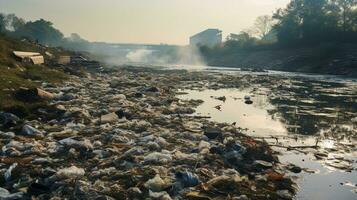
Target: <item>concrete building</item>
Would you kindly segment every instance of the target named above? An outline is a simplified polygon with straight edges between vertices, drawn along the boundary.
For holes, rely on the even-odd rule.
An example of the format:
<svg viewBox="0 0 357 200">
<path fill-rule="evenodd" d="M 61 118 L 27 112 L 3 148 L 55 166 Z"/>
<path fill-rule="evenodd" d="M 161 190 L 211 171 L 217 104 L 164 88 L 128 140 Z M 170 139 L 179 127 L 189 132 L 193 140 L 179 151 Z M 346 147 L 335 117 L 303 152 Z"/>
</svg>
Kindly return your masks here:
<svg viewBox="0 0 357 200">
<path fill-rule="evenodd" d="M 212 47 L 218 45 L 222 43 L 222 31 L 218 29 L 208 29 L 206 30 L 201 32 L 191 37 L 190 38 L 190 45 L 193 46 L 207 46 Z"/>
</svg>

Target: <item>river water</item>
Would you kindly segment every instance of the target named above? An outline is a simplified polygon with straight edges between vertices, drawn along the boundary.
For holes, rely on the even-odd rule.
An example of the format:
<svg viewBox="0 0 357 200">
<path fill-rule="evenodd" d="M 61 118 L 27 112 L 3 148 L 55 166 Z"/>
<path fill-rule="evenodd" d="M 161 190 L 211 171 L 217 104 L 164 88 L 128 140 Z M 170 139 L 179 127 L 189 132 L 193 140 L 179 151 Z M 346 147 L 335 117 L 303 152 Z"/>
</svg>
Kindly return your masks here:
<svg viewBox="0 0 357 200">
<path fill-rule="evenodd" d="M 285 85 L 271 85 L 271 87 L 259 87 L 240 89 L 233 88 L 229 89 L 208 90 L 184 90 L 182 95 L 178 97 L 182 99 L 200 99 L 205 102 L 197 108 L 195 115 L 210 116 L 213 121 L 231 123 L 236 122 L 239 127 L 243 128 L 245 133 L 258 139 L 266 140 L 276 151 L 280 153 L 279 158 L 282 163 L 291 163 L 303 168 L 303 172 L 296 174 L 290 173 L 296 179 L 298 190 L 295 198 L 301 200 L 315 199 L 320 200 L 351 199 L 357 199 L 357 154 L 356 150 L 357 138 L 357 81 L 353 79 L 347 79 L 340 77 L 302 74 L 270 71 L 257 73 L 262 76 L 279 76 L 290 77 Z M 241 72 L 234 69 L 224 68 L 196 67 L 189 67 L 188 70 L 197 70 L 218 71 L 224 73 L 253 73 L 251 72 Z M 253 100 L 252 104 L 245 104 L 247 97 Z M 307 148 L 316 144 L 317 148 Z M 224 101 L 217 99 L 224 96 Z M 303 148 L 289 148 L 285 147 L 301 147 Z"/>
</svg>

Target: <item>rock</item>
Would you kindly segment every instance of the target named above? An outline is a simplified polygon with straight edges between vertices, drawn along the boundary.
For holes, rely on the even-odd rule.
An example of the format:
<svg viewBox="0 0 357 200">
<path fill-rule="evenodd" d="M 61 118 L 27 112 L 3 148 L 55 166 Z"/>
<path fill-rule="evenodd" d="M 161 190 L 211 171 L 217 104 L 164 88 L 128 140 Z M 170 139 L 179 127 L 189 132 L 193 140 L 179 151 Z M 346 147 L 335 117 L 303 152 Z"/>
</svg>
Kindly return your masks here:
<svg viewBox="0 0 357 200">
<path fill-rule="evenodd" d="M 245 104 L 249 104 L 247 105 L 253 104 L 253 101 L 251 100 L 245 100 Z"/>
<path fill-rule="evenodd" d="M 301 173 L 302 170 L 301 167 L 294 165 L 289 165 L 288 168 L 291 172 L 296 173 Z"/>
<path fill-rule="evenodd" d="M 246 96 L 244 97 L 245 103 L 246 104 L 253 104 L 253 101 L 252 101 L 250 96 Z"/>
<path fill-rule="evenodd" d="M 217 128 L 206 128 L 204 131 L 204 135 L 208 138 L 212 140 L 217 138 L 221 138 L 222 137 L 222 133 L 221 129 Z"/>
<path fill-rule="evenodd" d="M 216 99 L 224 102 L 226 101 L 226 97 L 224 96 L 220 96 L 222 97 L 219 97 Z"/>
<path fill-rule="evenodd" d="M 84 169 L 76 167 L 77 166 L 72 166 L 70 167 L 61 169 L 56 172 L 55 176 L 61 179 L 74 179 L 81 178 L 85 173 Z"/>
<path fill-rule="evenodd" d="M 118 115 L 114 113 L 109 113 L 111 114 L 104 115 L 100 117 L 100 122 L 103 124 L 108 123 L 112 123 L 118 121 L 119 119 Z"/>
<path fill-rule="evenodd" d="M 273 164 L 269 162 L 261 160 L 255 160 L 254 163 L 255 166 L 261 167 L 266 169 L 268 168 L 272 168 L 273 166 Z"/>
<path fill-rule="evenodd" d="M 69 101 L 73 100 L 77 98 L 74 94 L 69 94 L 71 93 L 67 94 L 62 94 L 64 93 L 56 95 L 55 94 L 55 99 L 61 101 Z"/>
</svg>

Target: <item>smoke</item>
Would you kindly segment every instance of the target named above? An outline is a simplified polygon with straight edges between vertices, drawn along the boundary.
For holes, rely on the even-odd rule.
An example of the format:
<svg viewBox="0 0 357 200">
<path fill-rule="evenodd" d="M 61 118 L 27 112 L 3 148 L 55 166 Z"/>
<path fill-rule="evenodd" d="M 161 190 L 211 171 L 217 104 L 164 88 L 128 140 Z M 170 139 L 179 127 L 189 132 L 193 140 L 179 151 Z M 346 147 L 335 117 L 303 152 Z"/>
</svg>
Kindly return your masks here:
<svg viewBox="0 0 357 200">
<path fill-rule="evenodd" d="M 150 64 L 164 64 L 162 65 L 171 64 L 176 64 L 199 65 L 206 65 L 197 47 L 189 46 L 176 46 L 170 47 L 156 46 L 151 49 L 143 48 L 133 50 L 127 53 L 125 57 L 127 62 L 133 63 Z M 109 59 L 112 61 L 114 59 Z"/>
<path fill-rule="evenodd" d="M 176 64 L 181 64 L 198 65 L 204 65 L 206 64 L 200 52 L 199 51 L 198 47 L 194 46 L 188 46 L 184 47 L 180 47 L 178 50 L 177 56 L 178 60 Z"/>
<path fill-rule="evenodd" d="M 149 64 L 153 65 L 157 64 L 164 65 L 201 65 L 205 65 L 204 58 L 203 60 L 198 48 L 193 46 L 185 46 L 163 45 L 150 45 L 128 44 L 115 44 L 94 42 L 82 41 L 78 41 L 74 42 L 72 41 L 66 43 L 64 47 L 72 50 L 88 52 L 92 59 L 111 65 L 136 64 Z"/>
<path fill-rule="evenodd" d="M 152 50 L 144 49 L 138 49 L 133 51 L 132 51 L 127 54 L 126 57 L 130 62 L 144 63 L 149 62 L 150 62 L 150 57 L 151 57 L 153 52 Z"/>
</svg>

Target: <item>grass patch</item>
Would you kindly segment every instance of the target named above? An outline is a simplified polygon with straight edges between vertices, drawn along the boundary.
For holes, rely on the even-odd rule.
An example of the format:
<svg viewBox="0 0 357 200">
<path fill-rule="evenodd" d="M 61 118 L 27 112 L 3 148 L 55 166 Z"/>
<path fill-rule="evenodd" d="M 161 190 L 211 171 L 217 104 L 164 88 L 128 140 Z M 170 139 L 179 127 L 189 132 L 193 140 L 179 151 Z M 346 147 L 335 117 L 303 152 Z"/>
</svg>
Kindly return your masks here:
<svg viewBox="0 0 357 200">
<path fill-rule="evenodd" d="M 28 66 L 24 67 L 24 72 L 17 68 L 8 68 L 0 65 L 0 109 L 5 110 L 16 108 L 16 110 L 24 110 L 25 113 L 30 111 L 34 107 L 38 107 L 39 104 L 43 104 L 43 102 L 38 102 L 32 103 L 19 101 L 14 97 L 14 93 L 21 87 L 31 88 L 36 87 L 40 87 L 42 82 L 47 82 L 51 84 L 57 84 L 67 80 L 68 76 L 64 73 L 44 66 Z"/>
<path fill-rule="evenodd" d="M 44 65 L 26 65 L 16 60 L 12 53 L 14 51 L 29 51 L 40 52 L 43 56 L 46 52 L 50 52 L 55 55 L 61 55 L 67 52 L 63 52 L 59 53 L 60 49 L 54 48 L 47 48 L 30 42 L 22 41 L 12 38 L 4 36 L 0 36 L 0 110 L 10 111 L 15 114 L 22 115 L 28 115 L 34 109 L 40 106 L 43 106 L 45 102 L 23 102 L 16 99 L 14 93 L 21 87 L 31 88 L 40 87 L 42 82 L 46 82 L 50 84 L 58 84 L 68 79 L 68 75 L 63 72 Z"/>
</svg>

